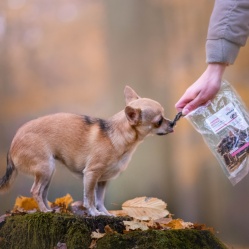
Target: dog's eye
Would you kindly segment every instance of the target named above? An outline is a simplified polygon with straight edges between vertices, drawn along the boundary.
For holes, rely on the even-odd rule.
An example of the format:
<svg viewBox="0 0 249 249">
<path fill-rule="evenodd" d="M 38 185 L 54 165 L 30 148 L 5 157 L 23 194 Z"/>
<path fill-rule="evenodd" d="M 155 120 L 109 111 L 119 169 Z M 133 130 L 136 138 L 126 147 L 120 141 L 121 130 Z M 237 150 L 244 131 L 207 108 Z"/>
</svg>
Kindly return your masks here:
<svg viewBox="0 0 249 249">
<path fill-rule="evenodd" d="M 160 127 L 163 121 L 163 117 L 161 117 L 160 120 L 155 123 L 156 128 L 157 127 Z"/>
</svg>

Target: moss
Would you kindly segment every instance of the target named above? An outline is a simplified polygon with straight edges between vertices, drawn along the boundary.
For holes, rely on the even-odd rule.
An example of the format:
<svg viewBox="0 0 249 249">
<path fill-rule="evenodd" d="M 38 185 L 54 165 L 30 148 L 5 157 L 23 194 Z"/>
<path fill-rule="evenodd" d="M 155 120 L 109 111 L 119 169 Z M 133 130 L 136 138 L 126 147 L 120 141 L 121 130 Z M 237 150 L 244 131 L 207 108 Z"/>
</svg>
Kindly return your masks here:
<svg viewBox="0 0 249 249">
<path fill-rule="evenodd" d="M 66 243 L 68 249 L 87 249 L 91 243 L 91 232 L 98 229 L 100 232 L 104 232 L 104 228 L 107 224 L 117 233 L 109 234 L 97 241 L 97 248 L 104 249 L 111 249 L 115 248 L 120 249 L 138 248 L 149 249 L 168 249 L 166 248 L 175 249 L 179 248 L 182 249 L 226 249 L 215 237 L 211 232 L 186 229 L 187 230 L 172 230 L 162 231 L 158 230 L 138 231 L 131 232 L 127 234 L 122 234 L 124 226 L 122 221 L 130 218 L 99 216 L 101 217 L 77 217 L 72 215 L 49 213 L 36 213 L 32 214 L 20 215 L 12 216 L 7 218 L 4 225 L 0 229 L 0 249 L 52 249 L 56 246 L 58 242 Z"/>
<path fill-rule="evenodd" d="M 172 230 L 162 231 L 158 230 L 138 231 L 126 234 L 121 234 L 107 235 L 105 236 L 97 242 L 97 249 L 111 249 L 115 248 L 122 249 L 133 249 L 131 248 L 142 249 L 227 249 L 220 241 L 219 242 L 211 232 L 207 231 L 202 231 L 192 230 L 186 229 L 188 230 Z"/>
<path fill-rule="evenodd" d="M 0 248 L 20 249 L 25 248 L 35 249 L 48 248 L 53 248 L 59 241 L 65 243 L 66 239 L 75 240 L 74 236 L 78 237 L 77 233 L 74 234 L 72 231 L 76 230 L 75 225 L 78 230 L 82 232 L 82 236 L 89 236 L 90 232 L 87 227 L 83 222 L 77 222 L 77 218 L 67 215 L 56 214 L 50 213 L 36 213 L 34 214 L 19 215 L 7 218 L 6 222 L 0 231 L 0 237 L 4 238 L 0 243 Z M 79 223 L 82 225 L 80 227 Z"/>
<path fill-rule="evenodd" d="M 88 248 L 91 242 L 91 238 L 90 236 L 91 232 L 82 219 L 79 219 L 75 218 L 77 219 L 72 219 L 67 225 L 68 230 L 67 231 L 65 235 L 65 242 L 67 246 L 68 249 L 79 249 Z"/>
<path fill-rule="evenodd" d="M 92 231 L 98 230 L 103 233 L 104 232 L 104 228 L 107 224 L 114 230 L 120 232 L 124 231 L 123 219 L 127 220 L 128 218 L 100 216 L 98 217 L 78 217 L 64 214 L 46 213 L 33 213 L 35 214 L 18 215 L 12 216 L 7 218 L 5 223 L 0 230 L 0 240 L 0 248 L 13 249 L 43 249 L 54 248 L 58 242 L 65 242 L 68 249 L 88 248 L 91 242 L 91 238 L 90 235 Z"/>
<path fill-rule="evenodd" d="M 97 231 L 97 229 L 100 233 L 104 233 L 105 232 L 104 229 L 106 225 L 109 225 L 111 228 L 119 233 L 122 233 L 125 228 L 124 224 L 123 223 L 124 220 L 132 220 L 132 218 L 127 216 L 128 217 L 118 217 L 102 216 L 98 216 L 96 217 L 90 217 L 82 218 L 91 231 Z"/>
</svg>

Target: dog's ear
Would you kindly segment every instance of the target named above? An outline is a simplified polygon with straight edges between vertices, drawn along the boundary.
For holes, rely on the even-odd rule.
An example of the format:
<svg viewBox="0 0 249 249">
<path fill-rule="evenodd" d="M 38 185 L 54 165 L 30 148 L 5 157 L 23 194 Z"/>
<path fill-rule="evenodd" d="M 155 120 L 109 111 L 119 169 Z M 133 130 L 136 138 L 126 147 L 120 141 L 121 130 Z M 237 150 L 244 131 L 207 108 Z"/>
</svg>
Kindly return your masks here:
<svg viewBox="0 0 249 249">
<path fill-rule="evenodd" d="M 141 109 L 137 109 L 130 106 L 126 106 L 125 111 L 126 116 L 130 124 L 130 125 L 134 126 L 139 124 L 141 120 Z"/>
<path fill-rule="evenodd" d="M 131 87 L 127 86 L 126 86 L 124 90 L 124 92 L 126 104 L 127 105 L 132 101 L 140 98 L 137 94 Z"/>
</svg>

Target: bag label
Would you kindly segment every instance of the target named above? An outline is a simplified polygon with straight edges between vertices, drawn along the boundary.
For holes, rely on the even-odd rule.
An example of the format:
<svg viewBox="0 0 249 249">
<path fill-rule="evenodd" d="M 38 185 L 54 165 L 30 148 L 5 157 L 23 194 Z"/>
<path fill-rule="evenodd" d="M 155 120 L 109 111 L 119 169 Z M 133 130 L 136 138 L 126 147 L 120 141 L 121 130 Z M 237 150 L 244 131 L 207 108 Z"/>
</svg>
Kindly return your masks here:
<svg viewBox="0 0 249 249">
<path fill-rule="evenodd" d="M 244 130 L 249 127 L 248 126 L 247 122 L 245 120 L 238 110 L 236 109 L 232 103 L 229 103 L 217 112 L 206 119 L 206 121 L 208 125 L 215 134 L 219 133 L 221 131 L 228 126 L 232 126 L 235 127 L 240 130 Z"/>
</svg>

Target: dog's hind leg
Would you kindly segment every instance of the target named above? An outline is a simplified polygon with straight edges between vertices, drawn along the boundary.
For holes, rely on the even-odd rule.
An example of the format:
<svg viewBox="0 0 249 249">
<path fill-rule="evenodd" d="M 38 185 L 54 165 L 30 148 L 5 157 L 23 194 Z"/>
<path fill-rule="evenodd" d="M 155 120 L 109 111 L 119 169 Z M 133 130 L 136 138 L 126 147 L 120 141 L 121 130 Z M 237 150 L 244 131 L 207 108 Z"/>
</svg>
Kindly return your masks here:
<svg viewBox="0 0 249 249">
<path fill-rule="evenodd" d="M 39 172 L 35 173 L 35 180 L 31 189 L 31 192 L 33 197 L 36 201 L 39 207 L 40 211 L 44 212 L 48 212 L 52 210 L 51 209 L 48 204 L 47 201 L 47 195 L 50 182 L 51 181 L 54 170 L 53 168 L 52 170 L 42 171 L 44 172 Z M 46 167 L 47 169 L 49 168 L 47 167 Z"/>
<path fill-rule="evenodd" d="M 47 209 L 51 210 L 51 208 L 48 203 L 47 197 L 50 184 L 54 173 L 54 171 L 53 171 L 49 180 L 47 184 L 44 189 L 42 197 L 43 201 L 43 202 L 47 208 Z"/>
</svg>

